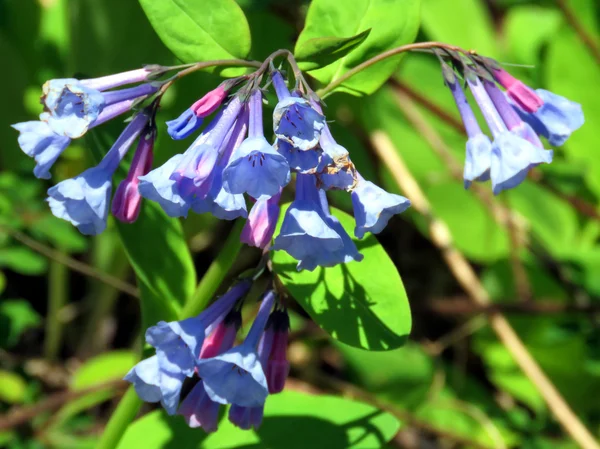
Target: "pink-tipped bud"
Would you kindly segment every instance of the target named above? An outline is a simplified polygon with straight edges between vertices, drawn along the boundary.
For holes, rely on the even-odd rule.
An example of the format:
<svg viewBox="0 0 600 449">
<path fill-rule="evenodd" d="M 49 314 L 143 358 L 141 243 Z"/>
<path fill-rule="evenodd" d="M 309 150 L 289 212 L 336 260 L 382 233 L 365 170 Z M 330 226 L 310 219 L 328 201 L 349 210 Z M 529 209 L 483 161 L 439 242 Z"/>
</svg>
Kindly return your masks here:
<svg viewBox="0 0 600 449">
<path fill-rule="evenodd" d="M 507 72 L 501 69 L 496 69 L 494 72 L 494 76 L 497 82 L 505 88 L 507 93 L 514 102 L 518 104 L 521 108 L 530 113 L 535 113 L 544 103 L 542 99 L 537 95 L 535 91 L 519 80 L 515 78 Z"/>
<path fill-rule="evenodd" d="M 279 201 L 282 193 L 279 193 L 267 199 L 258 199 L 252 208 L 241 234 L 241 242 L 263 249 L 270 243 L 274 233 L 280 211 Z"/>
<path fill-rule="evenodd" d="M 220 107 L 222 102 L 227 96 L 227 90 L 221 85 L 209 92 L 203 97 L 194 103 L 191 108 L 197 117 L 202 118 L 206 117 L 216 111 Z"/>
<path fill-rule="evenodd" d="M 267 382 L 270 394 L 280 393 L 284 389 L 285 383 L 290 371 L 290 365 L 287 359 L 288 333 L 289 329 L 289 318 L 286 311 L 275 311 L 272 315 L 271 320 L 274 334 L 270 353 L 266 371 Z"/>
<path fill-rule="evenodd" d="M 138 177 L 145 175 L 151 170 L 153 155 L 153 147 L 156 135 L 155 129 L 147 129 L 140 138 L 139 143 L 127 176 L 119 185 L 113 199 L 111 209 L 114 216 L 120 221 L 126 223 L 134 223 L 138 217 L 141 205 L 142 198 L 138 190 L 139 181 Z"/>
<path fill-rule="evenodd" d="M 228 350 L 233 346 L 238 330 L 241 325 L 241 315 L 239 311 L 233 309 L 216 328 L 204 341 L 199 357 L 203 359 L 214 357 Z"/>
</svg>

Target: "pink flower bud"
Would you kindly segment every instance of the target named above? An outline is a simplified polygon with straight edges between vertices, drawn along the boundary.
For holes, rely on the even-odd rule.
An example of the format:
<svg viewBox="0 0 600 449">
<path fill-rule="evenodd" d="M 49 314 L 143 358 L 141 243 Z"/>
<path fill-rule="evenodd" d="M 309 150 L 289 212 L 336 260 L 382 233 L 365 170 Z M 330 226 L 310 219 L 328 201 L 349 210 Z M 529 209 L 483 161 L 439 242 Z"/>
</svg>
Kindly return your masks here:
<svg viewBox="0 0 600 449">
<path fill-rule="evenodd" d="M 267 199 L 258 199 L 252 208 L 241 234 L 241 241 L 249 245 L 263 249 L 270 243 L 273 236 L 279 215 L 280 209 L 279 203 L 281 192 Z"/>
<path fill-rule="evenodd" d="M 494 72 L 494 76 L 497 82 L 505 88 L 507 93 L 514 102 L 518 104 L 521 108 L 530 113 L 536 112 L 544 103 L 542 99 L 536 94 L 534 90 L 529 87 L 519 80 L 510 75 L 509 73 L 501 69 L 496 69 Z"/>
<path fill-rule="evenodd" d="M 156 134 L 155 130 L 147 130 L 142 136 L 139 143 L 127 176 L 119 185 L 113 199 L 111 209 L 114 216 L 120 221 L 126 223 L 134 223 L 138 217 L 141 205 L 142 198 L 138 190 L 139 181 L 138 177 L 146 174 L 151 170 L 153 155 L 153 147 Z"/>
<path fill-rule="evenodd" d="M 221 85 L 209 92 L 203 97 L 194 103 L 191 108 L 197 117 L 202 118 L 206 117 L 216 111 L 220 106 L 222 102 L 227 96 L 227 91 Z"/>
<path fill-rule="evenodd" d="M 241 316 L 239 311 L 231 311 L 228 315 L 204 341 L 199 357 L 203 359 L 214 357 L 230 349 L 234 344 L 238 329 L 241 325 Z"/>
</svg>

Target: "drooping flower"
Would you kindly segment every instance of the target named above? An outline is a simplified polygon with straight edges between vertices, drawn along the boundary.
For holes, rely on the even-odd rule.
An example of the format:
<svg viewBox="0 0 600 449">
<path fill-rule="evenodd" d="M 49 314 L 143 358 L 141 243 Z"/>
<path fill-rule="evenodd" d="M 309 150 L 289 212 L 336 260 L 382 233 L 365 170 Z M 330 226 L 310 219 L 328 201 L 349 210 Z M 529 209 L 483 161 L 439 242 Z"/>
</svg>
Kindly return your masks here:
<svg viewBox="0 0 600 449">
<path fill-rule="evenodd" d="M 140 178 L 140 192 L 144 197 L 159 202 L 167 214 L 173 217 L 186 216 L 192 206 L 206 198 L 211 189 L 214 178 L 218 171 L 216 166 L 223 143 L 233 126 L 243 106 L 239 98 L 234 98 L 222 112 L 211 122 L 207 128 L 183 154 L 175 155 L 166 163 Z"/>
<path fill-rule="evenodd" d="M 111 149 L 97 166 L 89 169 L 74 178 L 63 181 L 48 190 L 48 200 L 52 213 L 56 216 L 71 222 L 85 235 L 95 235 L 101 233 L 106 228 L 106 224 L 112 187 L 112 177 L 122 159 L 147 124 L 149 117 L 147 113 L 143 112 L 136 115 L 117 140 Z"/>
<path fill-rule="evenodd" d="M 249 109 L 249 136 L 233 153 L 229 162 L 223 172 L 223 186 L 228 193 L 238 194 L 247 193 L 254 198 L 257 199 L 263 196 L 269 197 L 278 193 L 290 181 L 290 171 L 286 159 L 271 146 L 264 137 L 262 121 L 262 94 L 260 90 L 254 90 L 250 96 Z"/>
<path fill-rule="evenodd" d="M 291 170 L 292 170 L 298 173 L 313 174 L 317 171 L 323 152 L 319 147 L 317 147 L 311 150 L 301 151 L 285 141 L 277 139 L 274 145 L 277 151 L 285 157 Z"/>
<path fill-rule="evenodd" d="M 456 77 L 453 70 L 445 63 L 442 68 L 445 80 L 447 85 L 450 89 L 460 114 L 468 136 L 466 147 L 466 155 L 463 176 L 465 188 L 468 188 L 473 181 L 485 181 L 489 180 L 491 160 L 491 154 L 492 144 L 488 136 L 483 133 L 469 104 L 461 86 Z"/>
<path fill-rule="evenodd" d="M 494 77 L 499 84 L 506 89 L 506 93 L 516 104 L 524 110 L 530 113 L 534 113 L 543 105 L 544 101 L 534 90 L 517 79 L 501 68 L 497 68 L 493 70 Z"/>
<path fill-rule="evenodd" d="M 271 347 L 266 365 L 266 374 L 270 394 L 280 393 L 284 389 L 285 383 L 290 371 L 290 365 L 287 359 L 287 351 L 289 328 L 289 317 L 286 309 L 281 310 L 276 310 L 272 313 L 267 326 L 267 331 L 273 334 Z"/>
<path fill-rule="evenodd" d="M 305 151 L 313 149 L 318 145 L 319 141 L 320 135 L 325 125 L 325 117 L 311 106 L 310 102 L 304 98 L 293 96 L 290 93 L 280 72 L 274 71 L 271 76 L 279 101 L 275 108 L 273 116 L 273 129 L 277 138 L 287 142 L 300 151 Z"/>
<path fill-rule="evenodd" d="M 580 104 L 571 101 L 563 97 L 543 89 L 536 89 L 538 95 L 544 102 L 542 106 L 534 113 L 530 113 L 515 103 L 511 103 L 523 120 L 529 124 L 538 134 L 544 136 L 552 145 L 559 146 L 563 145 L 573 132 L 581 127 L 585 121 L 584 115 Z"/>
<path fill-rule="evenodd" d="M 351 195 L 356 226 L 354 232 L 355 236 L 360 239 L 364 238 L 365 233 L 370 232 L 376 234 L 380 232 L 386 227 L 389 220 L 392 216 L 404 212 L 410 205 L 410 201 L 406 198 L 400 195 L 389 193 L 373 183 L 365 180 L 359 173 L 359 180 Z"/>
<path fill-rule="evenodd" d="M 185 111 L 176 119 L 166 122 L 169 134 L 173 139 L 178 140 L 186 138 L 199 129 L 202 124 L 204 118 L 208 116 L 217 110 L 227 95 L 227 91 L 222 84 L 215 89 L 209 92 L 203 97 L 197 101 L 189 108 Z"/>
<path fill-rule="evenodd" d="M 344 242 L 341 237 L 331 226 L 321 205 L 314 176 L 299 174 L 296 179 L 296 194 L 295 201 L 291 204 L 286 212 L 280 231 L 274 241 L 273 250 L 284 250 L 299 261 L 297 266 L 298 270 L 306 269 L 312 271 L 318 266 L 332 266 L 339 263 L 334 256 L 337 251 L 343 250 Z"/>
<path fill-rule="evenodd" d="M 241 234 L 241 241 L 246 244 L 260 248 L 265 248 L 270 243 L 273 236 L 279 215 L 280 209 L 279 203 L 281 192 L 269 198 L 258 199 L 252 208 Z"/>
<path fill-rule="evenodd" d="M 46 121 L 56 133 L 73 139 L 83 136 L 89 128 L 99 117 L 105 107 L 126 101 L 144 97 L 152 94 L 159 90 L 157 86 L 147 83 L 131 88 L 114 91 L 104 92 L 106 90 L 147 79 L 149 72 L 143 68 L 142 71 L 133 71 L 115 76 L 89 80 L 65 79 L 54 79 L 46 82 L 43 87 L 42 101 L 44 106 L 45 113 L 41 115 L 42 120 Z"/>
<path fill-rule="evenodd" d="M 44 179 L 49 179 L 50 175 L 49 170 L 60 155 L 68 146 L 72 140 L 67 137 L 56 134 L 47 123 L 40 121 L 30 121 L 15 124 L 11 126 L 20 133 L 18 140 L 19 145 L 23 152 L 29 156 L 34 158 L 36 165 L 34 169 L 34 175 L 39 178 Z"/>
<path fill-rule="evenodd" d="M 247 336 L 242 344 L 213 358 L 197 360 L 197 373 L 203 380 L 206 392 L 213 401 L 223 404 L 233 404 L 245 407 L 259 407 L 263 405 L 268 394 L 268 388 L 266 378 L 257 351 L 257 347 L 274 301 L 274 294 L 271 290 L 263 298 L 259 311 Z"/>
<path fill-rule="evenodd" d="M 151 170 L 153 155 L 153 148 L 156 135 L 156 129 L 148 125 L 142 134 L 132 162 L 127 177 L 119 185 L 114 196 L 111 208 L 113 215 L 119 220 L 125 223 L 132 223 L 137 219 L 140 210 L 142 197 L 138 189 L 139 182 L 139 177 L 147 174 Z"/>
</svg>

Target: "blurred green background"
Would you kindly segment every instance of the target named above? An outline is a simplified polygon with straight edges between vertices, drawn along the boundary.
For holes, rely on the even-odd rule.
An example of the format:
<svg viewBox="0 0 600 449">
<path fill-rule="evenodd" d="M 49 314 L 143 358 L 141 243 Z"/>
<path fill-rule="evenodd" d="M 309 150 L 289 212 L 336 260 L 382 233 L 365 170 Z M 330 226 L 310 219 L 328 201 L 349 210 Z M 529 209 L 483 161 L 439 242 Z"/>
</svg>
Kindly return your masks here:
<svg viewBox="0 0 600 449">
<path fill-rule="evenodd" d="M 452 124 L 459 118 L 434 56 L 416 53 L 405 56 L 394 78 L 369 98 L 336 94 L 327 99 L 328 118 L 335 120 L 332 130 L 366 178 L 379 181 L 388 190 L 401 193 L 384 162 L 377 159 L 367 137 L 378 129 L 388 134 L 432 205 L 433 214 L 447 224 L 457 247 L 472 263 L 499 310 L 504 311 L 529 350 L 583 422 L 600 437 L 600 214 L 600 164 L 596 135 L 600 120 L 600 4 L 595 0 L 422 0 L 421 28 L 417 40 L 436 40 L 472 49 L 506 64 L 509 71 L 534 87 L 542 87 L 582 104 L 587 123 L 562 148 L 556 148 L 553 164 L 537 169 L 523 185 L 489 202 L 472 191 L 465 191 L 448 163 L 448 155 L 463 164 L 465 138 Z M 141 328 L 133 277 L 114 225 L 97 238 L 84 238 L 70 225 L 51 216 L 43 195 L 51 183 L 33 178 L 33 164 L 17 147 L 17 134 L 9 124 L 32 119 L 40 112 L 40 85 L 49 78 L 101 76 L 151 63 L 167 65 L 178 63 L 154 33 L 136 0 L 0 0 L 0 105 L 0 414 L 0 448 L 92 448 L 124 387 L 118 380 L 131 368 Z M 431 242 L 425 218 L 412 210 L 393 220 L 379 238 L 402 274 L 413 312 L 412 340 L 402 349 L 374 354 L 331 342 L 296 306 L 293 317 L 291 388 L 360 395 L 353 388 L 392 408 L 403 424 L 389 447 L 428 448 L 470 447 L 543 449 L 576 447 L 557 424 L 540 395 L 485 323 L 486 311 L 474 307 Z M 253 39 L 252 59 L 262 59 L 278 48 L 292 49 L 310 3 L 304 1 L 240 0 L 248 19 Z M 175 117 L 219 81 L 218 76 L 200 73 L 178 82 L 162 103 L 155 166 L 190 143 L 173 141 L 165 133 L 164 120 Z M 182 223 L 200 277 L 218 252 L 231 224 L 195 215 Z M 55 166 L 52 183 L 74 175 L 94 163 L 84 141 L 70 147 Z M 179 430 L 185 437 L 177 447 L 241 447 L 202 443 L 201 431 Z M 232 276 L 258 256 L 246 247 L 234 265 Z M 493 216 L 498 207 L 510 211 L 511 226 Z M 336 206 L 351 210 L 349 196 L 334 195 Z M 163 447 L 158 437 L 142 447 Z M 416 129 L 424 122 L 433 132 L 428 134 Z M 348 447 L 341 440 L 322 447 Z M 113 122 L 108 128 L 117 133 L 122 124 Z M 175 432 L 156 424 L 162 433 Z"/>
</svg>

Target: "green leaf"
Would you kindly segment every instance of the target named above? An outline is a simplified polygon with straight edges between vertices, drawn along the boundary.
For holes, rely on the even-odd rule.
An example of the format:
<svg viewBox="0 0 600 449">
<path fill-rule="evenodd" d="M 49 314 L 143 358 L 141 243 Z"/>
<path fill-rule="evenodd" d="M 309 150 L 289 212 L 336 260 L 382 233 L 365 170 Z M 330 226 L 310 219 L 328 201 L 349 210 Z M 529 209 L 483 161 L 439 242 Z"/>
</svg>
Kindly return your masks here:
<svg viewBox="0 0 600 449">
<path fill-rule="evenodd" d="M 497 57 L 499 53 L 491 16 L 488 9 L 487 2 L 483 0 L 423 0 L 422 15 L 422 27 L 431 40 L 451 43 L 464 48 L 476 50 L 479 54 L 491 57 Z"/>
<path fill-rule="evenodd" d="M 0 370 L 0 401 L 12 404 L 22 403 L 26 399 L 27 387 L 26 381 L 22 377 L 15 373 L 7 371 Z"/>
<path fill-rule="evenodd" d="M 278 449 L 305 449 L 309 447 L 324 447 L 325 441 L 327 449 L 372 449 L 382 447 L 398 432 L 400 424 L 396 418 L 369 405 L 332 396 L 314 396 L 292 391 L 287 391 L 269 397 L 266 403 L 263 423 L 257 431 L 245 431 L 235 427 L 225 419 L 221 421 L 218 432 L 207 435 L 201 431 L 189 428 L 181 417 L 169 417 L 162 411 L 155 411 L 134 422 L 127 430 L 118 447 L 120 449 L 134 449 L 140 447 L 142 442 L 145 449 L 157 449 L 171 446 L 180 449 L 222 449 L 227 448 Z"/>
<path fill-rule="evenodd" d="M 37 312 L 32 308 L 29 302 L 19 299 L 12 299 L 8 300 L 3 300 L 0 304 L 0 347 L 5 348 L 9 348 L 16 345 L 22 333 L 40 324 L 41 318 Z"/>
<path fill-rule="evenodd" d="M 123 350 L 121 351 L 114 351 L 103 354 L 90 359 L 80 366 L 73 375 L 70 388 L 75 391 L 84 389 L 113 380 L 122 378 L 131 368 L 137 362 L 137 357 L 133 352 Z"/>
<path fill-rule="evenodd" d="M 245 58 L 250 51 L 251 41 L 249 26 L 242 10 L 233 0 L 213 0 L 206 2 L 183 0 L 139 0 L 150 22 L 163 42 L 178 58 L 187 63 L 212 60 L 238 58 Z"/>
<path fill-rule="evenodd" d="M 312 76 L 322 83 L 327 84 L 337 79 L 349 70 L 370 58 L 385 51 L 414 41 L 419 25 L 420 0 L 355 0 L 350 7 L 347 3 L 334 0 L 313 0 L 308 10 L 305 27 L 298 38 L 295 53 L 299 52 L 310 41 L 317 38 L 351 36 L 373 29 L 365 41 L 342 58 L 327 66 L 310 72 Z M 370 94 L 380 87 L 395 70 L 399 62 L 400 57 L 392 57 L 376 64 L 349 79 L 336 89 L 356 95 Z"/>
<path fill-rule="evenodd" d="M 295 50 L 295 57 L 299 64 L 301 70 L 308 71 L 324 67 L 332 63 L 345 56 L 361 44 L 367 38 L 371 31 L 370 28 L 354 36 L 346 38 L 330 37 L 323 37 L 310 39 L 297 46 Z"/>
<path fill-rule="evenodd" d="M 297 261 L 283 251 L 274 251 L 272 257 L 273 269 L 283 284 L 311 317 L 334 338 L 348 345 L 373 350 L 390 350 L 401 346 L 405 343 L 411 328 L 411 318 L 409 305 L 402 281 L 392 261 L 372 234 L 362 240 L 354 240 L 359 250 L 365 256 L 362 262 L 352 262 L 329 268 L 320 267 L 311 272 L 304 270 L 299 273 L 296 269 Z M 354 221 L 352 217 L 332 207 L 332 212 L 339 220 L 349 235 L 353 235 Z M 288 206 L 283 207 L 278 226 L 279 230 Z"/>
<path fill-rule="evenodd" d="M 0 248 L 0 267 L 6 267 L 16 272 L 27 275 L 38 275 L 42 274 L 47 270 L 48 264 L 46 259 L 28 248 L 17 246 Z"/>
<path fill-rule="evenodd" d="M 196 286 L 196 273 L 191 254 L 185 240 L 181 224 L 177 219 L 168 217 L 157 203 L 150 201 L 145 201 L 137 221 L 132 224 L 117 224 L 128 257 L 136 274 L 141 294 L 141 303 L 144 327 L 150 326 L 161 320 L 167 321 L 177 319 L 177 313 L 181 307 L 193 293 Z"/>
</svg>

